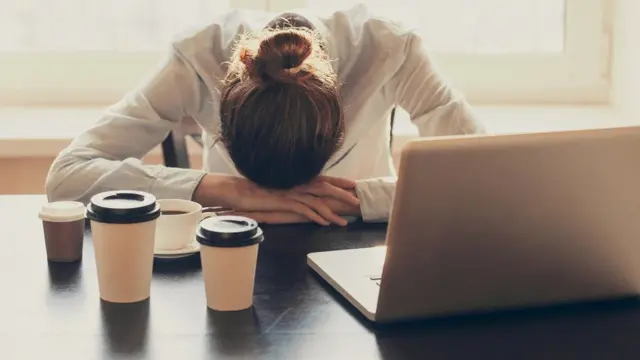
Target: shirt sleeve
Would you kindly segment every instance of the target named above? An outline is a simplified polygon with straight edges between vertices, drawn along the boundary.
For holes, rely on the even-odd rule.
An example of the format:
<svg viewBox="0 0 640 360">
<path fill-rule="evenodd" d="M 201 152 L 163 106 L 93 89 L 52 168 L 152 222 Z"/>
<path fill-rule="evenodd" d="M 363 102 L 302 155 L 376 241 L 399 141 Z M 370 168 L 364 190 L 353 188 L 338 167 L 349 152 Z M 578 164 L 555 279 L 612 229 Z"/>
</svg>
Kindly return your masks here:
<svg viewBox="0 0 640 360">
<path fill-rule="evenodd" d="M 420 136 L 435 136 L 480 134 L 486 132 L 476 114 L 461 94 L 449 85 L 421 44 L 421 39 L 415 34 L 406 35 L 404 60 L 386 86 L 388 90 L 392 95 L 396 104 L 408 112 L 411 120 L 418 128 Z M 356 191 L 360 200 L 363 220 L 367 222 L 378 222 L 387 221 L 391 212 L 396 183 L 396 178 L 363 179 L 357 182 Z"/>
<path fill-rule="evenodd" d="M 205 171 L 171 168 L 160 166 L 143 164 L 141 160 L 149 151 L 160 144 L 184 116 L 195 116 L 201 100 L 197 75 L 194 69 L 174 46 L 168 58 L 150 78 L 120 101 L 107 109 L 95 124 L 75 138 L 67 148 L 63 150 L 53 162 L 46 180 L 46 191 L 50 201 L 69 200 L 88 202 L 91 196 L 104 191 L 125 189 L 145 191 L 153 194 L 159 198 L 173 198 L 190 199 Z"/>
<path fill-rule="evenodd" d="M 384 222 L 388 221 L 395 191 L 396 181 L 396 177 L 384 177 L 382 178 L 375 178 L 359 180 L 356 181 L 356 194 L 360 202 L 361 215 L 364 222 Z"/>
</svg>

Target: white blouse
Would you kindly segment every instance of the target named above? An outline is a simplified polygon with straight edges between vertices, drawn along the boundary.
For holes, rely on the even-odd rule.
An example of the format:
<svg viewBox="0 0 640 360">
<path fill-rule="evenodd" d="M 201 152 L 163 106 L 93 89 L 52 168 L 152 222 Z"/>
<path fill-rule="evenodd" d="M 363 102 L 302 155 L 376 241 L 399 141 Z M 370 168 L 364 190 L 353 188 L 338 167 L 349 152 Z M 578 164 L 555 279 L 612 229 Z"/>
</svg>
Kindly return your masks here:
<svg viewBox="0 0 640 360">
<path fill-rule="evenodd" d="M 159 69 L 136 89 L 105 111 L 102 117 L 89 129 L 78 136 L 57 158 L 52 165 L 46 184 L 49 200 L 74 200 L 88 202 L 92 195 L 107 190 L 127 189 L 147 191 L 160 198 L 191 199 L 197 185 L 206 172 L 240 175 L 223 146 L 215 141 L 220 122 L 219 111 L 220 80 L 225 77 L 225 64 L 239 35 L 248 30 L 259 30 L 278 14 L 235 10 L 220 17 L 217 21 L 173 43 L 169 56 Z M 398 24 L 371 14 L 366 6 L 360 5 L 323 17 L 314 16 L 303 11 L 295 11 L 310 19 L 325 36 L 333 66 L 339 78 L 345 109 L 346 134 L 344 146 L 327 164 L 324 174 L 357 180 L 356 191 L 361 203 L 363 221 L 386 221 L 390 213 L 395 187 L 395 173 L 389 150 L 389 117 L 392 107 L 398 106 L 406 110 L 422 136 L 472 134 L 484 131 L 465 99 L 447 84 L 422 46 L 420 37 Z M 140 159 L 161 142 L 183 117 L 191 117 L 203 128 L 204 170 L 171 168 L 143 164 Z"/>
</svg>

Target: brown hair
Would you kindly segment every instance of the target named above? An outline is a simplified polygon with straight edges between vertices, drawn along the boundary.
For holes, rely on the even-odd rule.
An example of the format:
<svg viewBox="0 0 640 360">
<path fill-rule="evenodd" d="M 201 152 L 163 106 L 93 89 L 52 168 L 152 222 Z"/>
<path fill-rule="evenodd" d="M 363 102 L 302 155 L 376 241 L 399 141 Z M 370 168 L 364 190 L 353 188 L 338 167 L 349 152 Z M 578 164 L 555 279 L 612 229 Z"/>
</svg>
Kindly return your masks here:
<svg viewBox="0 0 640 360">
<path fill-rule="evenodd" d="M 286 28 L 282 29 L 266 29 L 257 36 L 249 34 L 239 42 L 232 56 L 222 90 L 220 111 L 221 119 L 221 139 L 236 167 L 241 174 L 258 185 L 275 189 L 287 189 L 309 182 L 319 174 L 329 159 L 341 147 L 344 133 L 343 113 L 337 80 L 326 53 L 321 47 L 321 40 L 314 31 L 302 28 Z"/>
</svg>

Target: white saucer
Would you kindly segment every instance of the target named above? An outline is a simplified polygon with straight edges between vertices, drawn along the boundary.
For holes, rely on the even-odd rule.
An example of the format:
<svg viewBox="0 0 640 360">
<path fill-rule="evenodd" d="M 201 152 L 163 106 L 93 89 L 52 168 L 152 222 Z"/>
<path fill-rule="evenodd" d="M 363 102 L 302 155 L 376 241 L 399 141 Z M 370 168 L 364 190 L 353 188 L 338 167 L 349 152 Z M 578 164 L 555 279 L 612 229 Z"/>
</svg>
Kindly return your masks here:
<svg viewBox="0 0 640 360">
<path fill-rule="evenodd" d="M 154 256 L 160 258 L 179 258 L 183 257 L 190 256 L 200 251 L 200 245 L 195 238 L 192 242 L 183 248 L 174 250 L 154 249 Z"/>
<path fill-rule="evenodd" d="M 174 255 L 154 255 L 154 258 L 160 260 L 175 260 L 185 258 L 187 258 L 195 255 L 197 252 L 195 253 L 184 254 Z"/>
</svg>

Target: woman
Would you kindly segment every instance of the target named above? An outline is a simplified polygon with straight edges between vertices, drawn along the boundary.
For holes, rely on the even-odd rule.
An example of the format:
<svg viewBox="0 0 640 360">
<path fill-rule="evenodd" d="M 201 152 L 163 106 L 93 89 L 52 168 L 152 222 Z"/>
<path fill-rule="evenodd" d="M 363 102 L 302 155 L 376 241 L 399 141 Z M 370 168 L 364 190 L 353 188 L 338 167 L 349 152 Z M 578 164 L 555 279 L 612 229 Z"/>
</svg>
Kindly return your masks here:
<svg viewBox="0 0 640 360">
<path fill-rule="evenodd" d="M 423 49 L 419 37 L 392 22 L 373 17 L 363 4 L 322 18 L 297 13 L 278 16 L 242 11 L 232 11 L 213 24 L 175 43 L 168 60 L 154 76 L 106 111 L 98 123 L 78 136 L 54 161 L 45 185 L 50 200 L 74 199 L 86 202 L 94 193 L 116 189 L 133 189 L 147 191 L 161 198 L 193 199 L 205 205 L 225 206 L 263 222 L 280 223 L 311 221 L 321 224 L 347 224 L 343 216 L 360 216 L 366 221 L 386 221 L 389 215 L 396 181 L 388 147 L 388 115 L 396 104 L 408 111 L 422 136 L 470 134 L 482 131 L 469 106 L 442 78 Z M 164 139 L 169 131 L 184 117 L 193 117 L 203 129 L 205 171 L 144 165 L 138 160 Z"/>
</svg>

